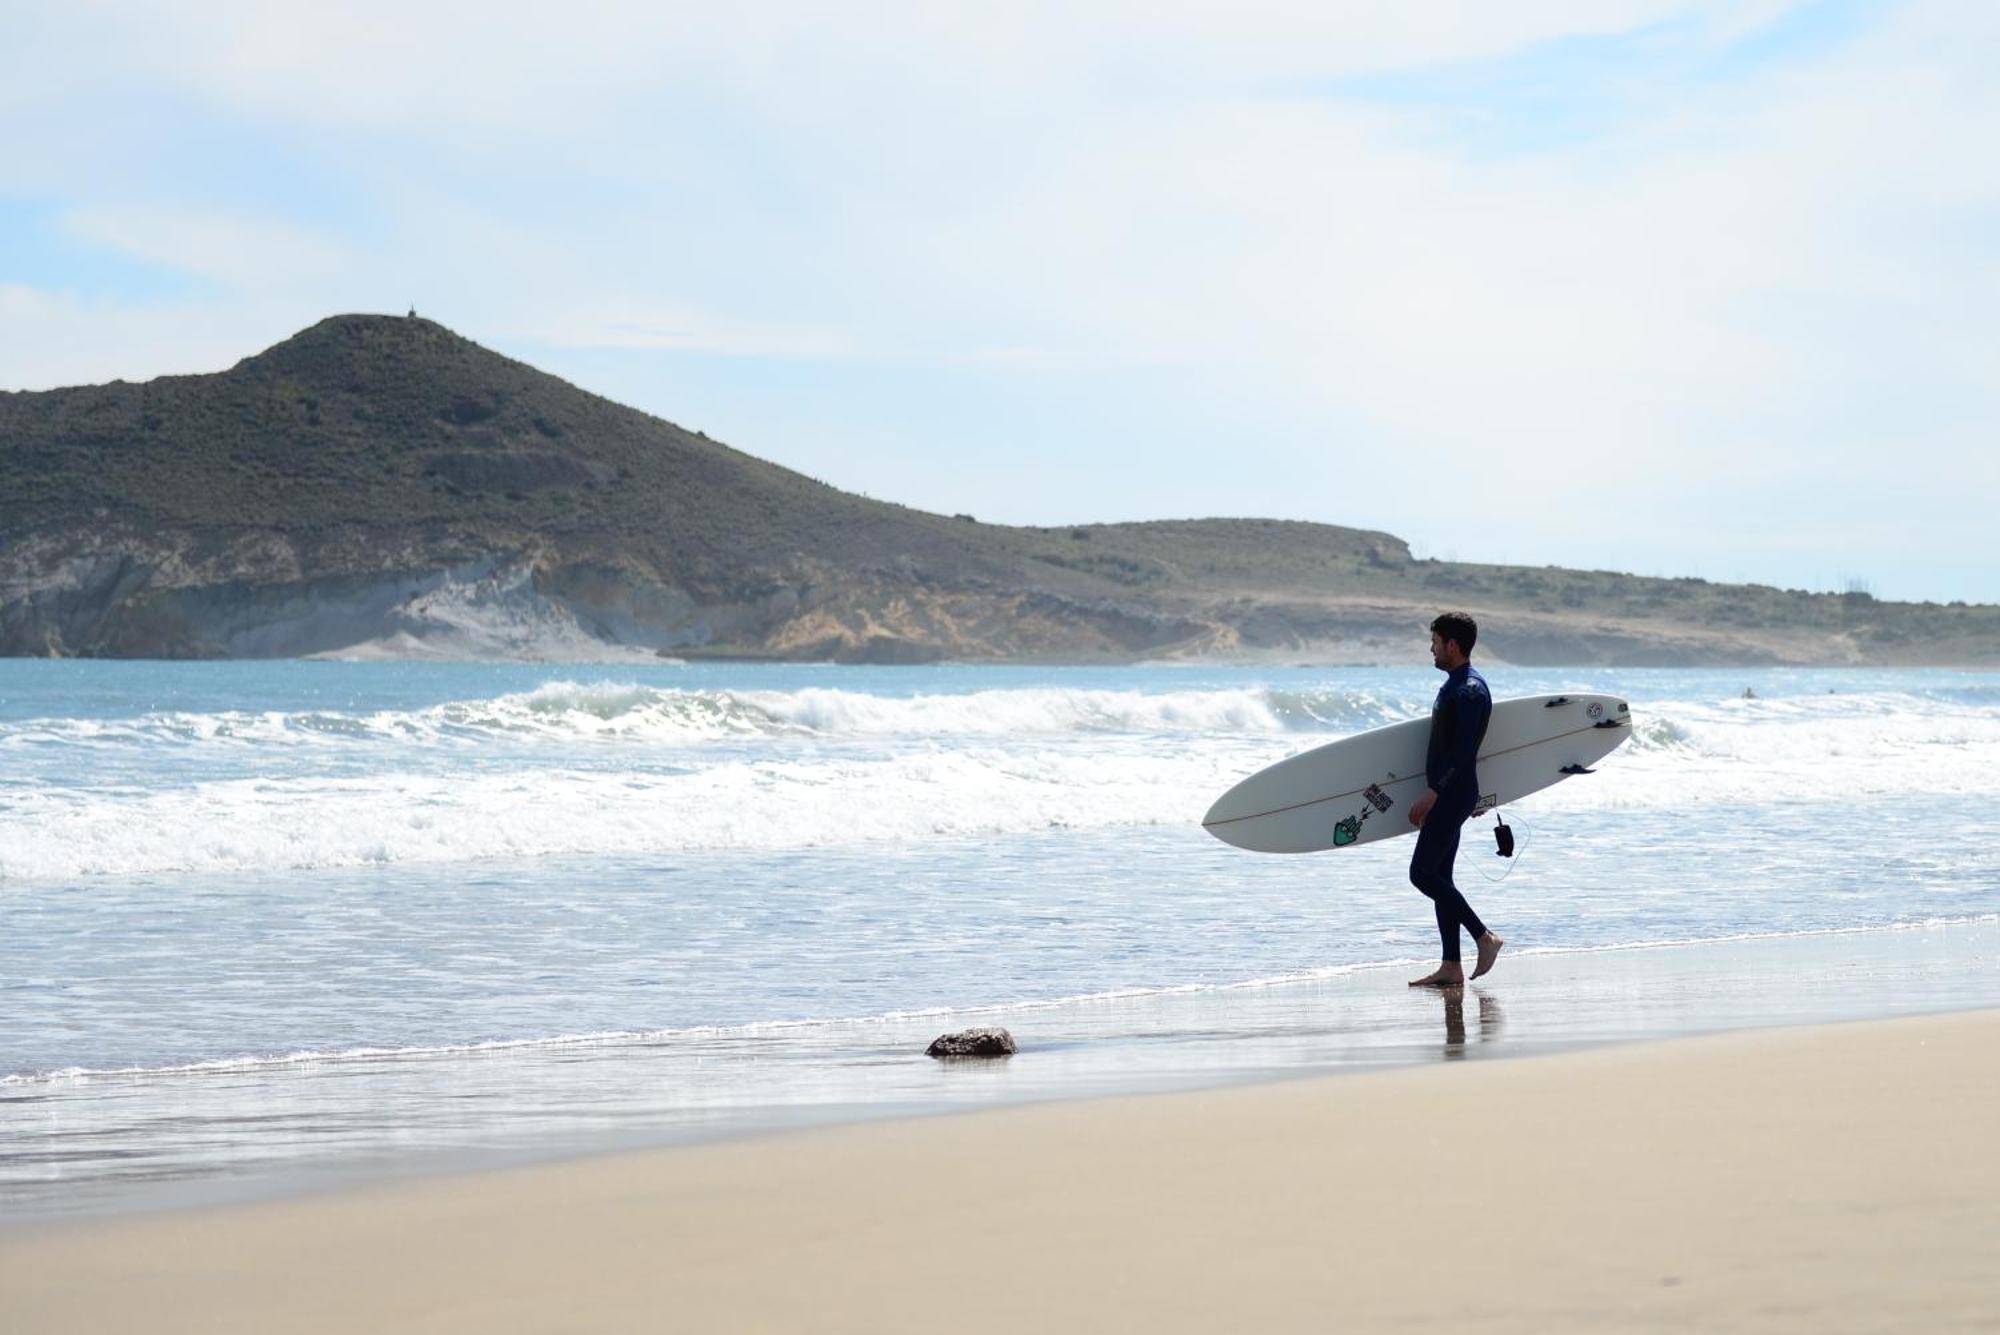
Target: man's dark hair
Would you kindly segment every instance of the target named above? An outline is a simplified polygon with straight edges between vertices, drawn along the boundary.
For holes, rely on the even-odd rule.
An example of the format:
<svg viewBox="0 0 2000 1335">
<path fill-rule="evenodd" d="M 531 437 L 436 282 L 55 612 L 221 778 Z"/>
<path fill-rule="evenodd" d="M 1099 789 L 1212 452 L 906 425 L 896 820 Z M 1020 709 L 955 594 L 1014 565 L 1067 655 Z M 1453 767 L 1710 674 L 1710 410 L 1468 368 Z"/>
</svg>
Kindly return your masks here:
<svg viewBox="0 0 2000 1335">
<path fill-rule="evenodd" d="M 1430 630 L 1447 641 L 1456 641 L 1462 652 L 1469 656 L 1477 640 L 1477 625 L 1469 614 L 1461 612 L 1447 612 L 1438 616 L 1430 625 Z"/>
</svg>

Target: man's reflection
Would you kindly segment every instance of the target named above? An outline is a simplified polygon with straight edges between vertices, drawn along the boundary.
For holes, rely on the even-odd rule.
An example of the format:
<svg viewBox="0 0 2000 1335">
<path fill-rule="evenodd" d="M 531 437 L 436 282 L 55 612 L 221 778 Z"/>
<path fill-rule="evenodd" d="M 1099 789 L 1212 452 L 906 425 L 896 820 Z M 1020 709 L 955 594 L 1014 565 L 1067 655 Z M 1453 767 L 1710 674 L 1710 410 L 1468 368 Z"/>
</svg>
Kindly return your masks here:
<svg viewBox="0 0 2000 1335">
<path fill-rule="evenodd" d="M 1445 1034 L 1444 1057 L 1449 1060 L 1462 1059 L 1465 1055 L 1467 1036 L 1464 1007 L 1466 989 L 1462 987 L 1446 987 L 1438 990 L 1444 1005 Z M 1497 1000 L 1477 988 L 1473 992 L 1477 1005 L 1478 1038 L 1482 1043 L 1496 1040 L 1503 1026 L 1503 1015 Z"/>
</svg>

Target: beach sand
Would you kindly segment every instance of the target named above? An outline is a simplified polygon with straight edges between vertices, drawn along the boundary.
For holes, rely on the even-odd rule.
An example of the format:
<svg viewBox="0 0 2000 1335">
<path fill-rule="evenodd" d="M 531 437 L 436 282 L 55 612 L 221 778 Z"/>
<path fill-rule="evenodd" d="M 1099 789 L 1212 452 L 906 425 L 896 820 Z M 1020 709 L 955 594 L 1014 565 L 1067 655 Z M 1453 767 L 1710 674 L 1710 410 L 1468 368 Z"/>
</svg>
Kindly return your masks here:
<svg viewBox="0 0 2000 1335">
<path fill-rule="evenodd" d="M 0 1325 L 10 1332 L 990 1331 L 1671 1330 L 1889 1331 L 2000 1328 L 2000 1010 L 1741 1033 L 1510 1060 L 1479 1060 L 1179 1094 L 1041 1104 L 974 1114 L 856 1125 L 365 1188 L 273 1202 L 14 1229 L 0 1236 Z"/>
</svg>

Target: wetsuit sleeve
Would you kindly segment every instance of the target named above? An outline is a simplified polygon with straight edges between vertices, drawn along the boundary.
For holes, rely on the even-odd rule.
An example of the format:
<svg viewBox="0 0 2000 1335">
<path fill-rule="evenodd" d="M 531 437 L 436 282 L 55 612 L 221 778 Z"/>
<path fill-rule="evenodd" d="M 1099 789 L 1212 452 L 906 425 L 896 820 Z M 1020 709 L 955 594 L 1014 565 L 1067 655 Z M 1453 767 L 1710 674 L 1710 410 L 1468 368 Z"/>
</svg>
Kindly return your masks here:
<svg viewBox="0 0 2000 1335">
<path fill-rule="evenodd" d="M 1484 736 L 1491 711 L 1491 697 L 1467 684 L 1454 693 L 1449 703 L 1452 714 L 1451 740 L 1436 781 L 1431 785 L 1434 791 L 1443 792 L 1459 775 L 1471 773 L 1477 756 L 1477 749 Z"/>
</svg>

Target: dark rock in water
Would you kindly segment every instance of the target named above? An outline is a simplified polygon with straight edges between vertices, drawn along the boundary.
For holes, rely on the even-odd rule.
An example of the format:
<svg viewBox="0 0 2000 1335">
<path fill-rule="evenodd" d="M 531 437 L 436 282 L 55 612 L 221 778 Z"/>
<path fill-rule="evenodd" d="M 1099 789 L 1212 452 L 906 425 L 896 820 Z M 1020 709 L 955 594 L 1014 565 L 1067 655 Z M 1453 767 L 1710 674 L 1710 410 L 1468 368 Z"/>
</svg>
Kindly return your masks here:
<svg viewBox="0 0 2000 1335">
<path fill-rule="evenodd" d="M 1013 1055 L 1017 1050 L 1015 1041 L 1006 1029 L 997 1027 L 979 1027 L 940 1036 L 931 1043 L 927 1050 L 927 1055 L 938 1058 L 968 1056 L 988 1057 Z"/>
</svg>

